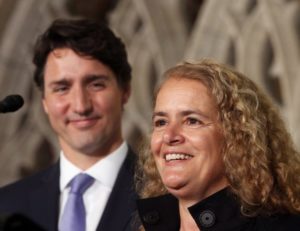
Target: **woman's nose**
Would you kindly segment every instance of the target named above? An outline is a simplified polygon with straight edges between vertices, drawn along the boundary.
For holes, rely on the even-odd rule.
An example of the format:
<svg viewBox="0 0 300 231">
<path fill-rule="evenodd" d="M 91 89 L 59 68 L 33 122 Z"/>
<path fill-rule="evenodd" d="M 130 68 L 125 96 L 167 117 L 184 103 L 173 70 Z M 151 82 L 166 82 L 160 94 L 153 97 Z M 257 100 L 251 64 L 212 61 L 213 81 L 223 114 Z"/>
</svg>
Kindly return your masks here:
<svg viewBox="0 0 300 231">
<path fill-rule="evenodd" d="M 175 124 L 169 124 L 169 125 L 166 129 L 163 135 L 163 140 L 166 144 L 170 145 L 174 145 L 182 143 L 184 141 L 184 137 L 181 130 L 179 125 Z"/>
</svg>

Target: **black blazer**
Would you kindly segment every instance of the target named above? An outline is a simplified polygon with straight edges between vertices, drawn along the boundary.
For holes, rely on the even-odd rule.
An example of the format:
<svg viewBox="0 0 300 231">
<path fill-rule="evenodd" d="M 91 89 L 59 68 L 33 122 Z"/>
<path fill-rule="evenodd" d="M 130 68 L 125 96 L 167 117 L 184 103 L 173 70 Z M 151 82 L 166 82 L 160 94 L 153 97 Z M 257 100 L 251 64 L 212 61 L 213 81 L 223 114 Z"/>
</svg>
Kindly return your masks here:
<svg viewBox="0 0 300 231">
<path fill-rule="evenodd" d="M 271 216 L 246 217 L 241 214 L 240 209 L 240 204 L 227 187 L 196 204 L 188 208 L 190 213 L 201 231 L 293 231 L 300 230 L 300 216 L 291 214 L 278 214 Z M 180 222 L 178 200 L 170 194 L 162 196 L 138 200 L 137 205 L 141 223 L 142 223 L 146 231 L 178 231 L 180 227 Z"/>
<path fill-rule="evenodd" d="M 24 215 L 47 231 L 56 231 L 58 226 L 59 202 L 59 197 L 60 193 L 59 186 L 59 179 L 60 173 L 59 166 L 59 162 L 58 162 L 46 170 L 17 182 L 4 187 L 0 189 L 0 215 L 19 213 Z M 134 183 L 133 179 L 135 154 L 129 151 L 117 177 L 115 184 L 109 198 L 105 209 L 97 228 L 97 231 L 131 231 L 130 221 L 136 207 L 135 203 L 137 196 L 134 190 Z"/>
</svg>

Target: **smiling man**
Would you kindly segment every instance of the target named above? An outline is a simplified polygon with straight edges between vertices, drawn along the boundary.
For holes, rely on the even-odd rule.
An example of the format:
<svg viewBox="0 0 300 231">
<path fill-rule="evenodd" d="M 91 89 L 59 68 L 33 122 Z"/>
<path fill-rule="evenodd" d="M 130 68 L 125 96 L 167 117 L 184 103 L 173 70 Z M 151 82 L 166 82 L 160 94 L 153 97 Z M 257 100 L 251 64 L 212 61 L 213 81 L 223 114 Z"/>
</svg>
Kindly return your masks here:
<svg viewBox="0 0 300 231">
<path fill-rule="evenodd" d="M 84 231 L 103 230 L 107 231 L 130 230 L 129 221 L 132 213 L 135 209 L 135 193 L 133 189 L 133 167 L 134 155 L 122 137 L 121 123 L 123 108 L 130 95 L 131 68 L 127 60 L 127 56 L 124 45 L 107 26 L 86 20 L 56 20 L 37 41 L 33 60 L 36 67 L 34 79 L 42 94 L 42 103 L 51 125 L 56 134 L 61 148 L 60 159 L 56 164 L 43 172 L 21 181 L 5 187 L 0 190 L 0 211 L 10 213 L 18 212 L 28 217 L 46 230 L 80 230 Z"/>
</svg>

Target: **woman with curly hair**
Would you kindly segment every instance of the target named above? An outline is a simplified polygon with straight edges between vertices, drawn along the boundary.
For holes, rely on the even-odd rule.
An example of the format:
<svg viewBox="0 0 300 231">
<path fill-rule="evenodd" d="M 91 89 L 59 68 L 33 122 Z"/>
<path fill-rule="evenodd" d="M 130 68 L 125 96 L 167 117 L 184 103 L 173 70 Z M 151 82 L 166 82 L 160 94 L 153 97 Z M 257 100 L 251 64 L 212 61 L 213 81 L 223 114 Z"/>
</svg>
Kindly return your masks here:
<svg viewBox="0 0 300 231">
<path fill-rule="evenodd" d="M 208 60 L 204 60 L 197 63 L 183 63 L 169 69 L 164 75 L 164 79 L 156 94 L 153 116 L 153 128 L 151 138 L 151 147 L 142 152 L 140 156 L 137 176 L 138 186 L 142 198 L 138 202 L 138 210 L 141 222 L 141 230 L 154 231 L 185 231 L 202 230 L 218 231 L 258 230 L 287 231 L 300 230 L 300 157 L 294 146 L 291 138 L 279 114 L 267 96 L 247 77 L 224 65 Z"/>
</svg>

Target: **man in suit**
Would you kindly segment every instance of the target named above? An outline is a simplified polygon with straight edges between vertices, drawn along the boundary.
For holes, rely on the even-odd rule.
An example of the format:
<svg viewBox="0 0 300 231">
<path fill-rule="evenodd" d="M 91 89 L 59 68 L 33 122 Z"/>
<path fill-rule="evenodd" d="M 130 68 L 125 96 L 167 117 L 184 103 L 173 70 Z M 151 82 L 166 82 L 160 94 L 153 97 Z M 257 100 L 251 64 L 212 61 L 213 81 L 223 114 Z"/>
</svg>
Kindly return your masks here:
<svg viewBox="0 0 300 231">
<path fill-rule="evenodd" d="M 37 174 L 7 186 L 0 190 L 0 213 L 20 213 L 46 230 L 74 230 L 73 223 L 63 226 L 65 221 L 67 206 L 71 197 L 70 191 L 75 178 L 78 174 L 83 173 L 91 178 L 91 182 L 81 197 L 85 213 L 83 230 L 92 231 L 96 230 L 109 231 L 130 230 L 130 219 L 135 208 L 136 195 L 134 191 L 133 180 L 133 169 L 134 155 L 122 137 L 121 122 L 123 107 L 130 95 L 131 68 L 127 60 L 127 56 L 124 45 L 107 26 L 87 20 L 66 20 L 60 19 L 53 22 L 50 26 L 38 39 L 35 46 L 33 61 L 35 65 L 34 79 L 42 94 L 42 103 L 51 125 L 57 135 L 61 150 L 59 161 L 48 169 Z M 75 218 L 74 224 L 81 218 Z M 72 212 L 79 210 L 73 207 Z M 79 204 L 78 200 L 75 205 Z"/>
</svg>

